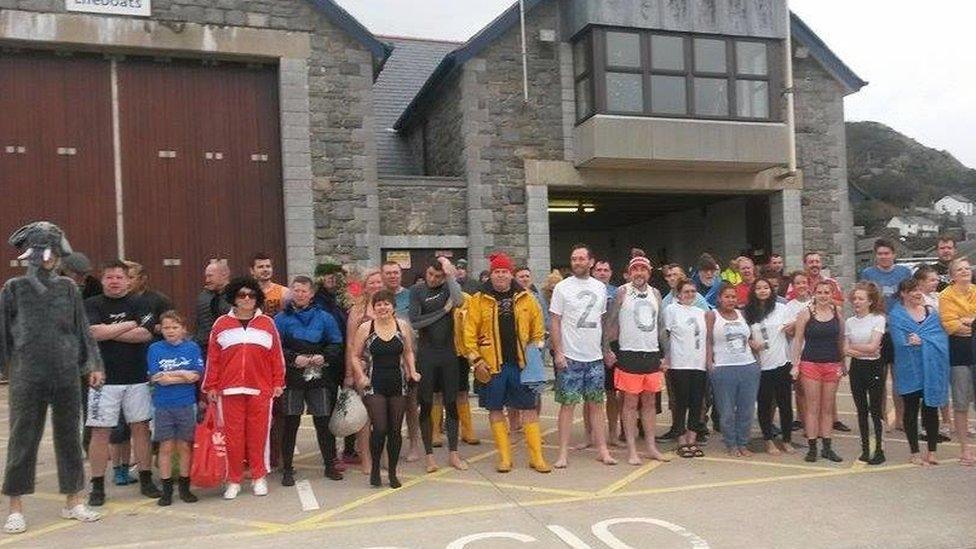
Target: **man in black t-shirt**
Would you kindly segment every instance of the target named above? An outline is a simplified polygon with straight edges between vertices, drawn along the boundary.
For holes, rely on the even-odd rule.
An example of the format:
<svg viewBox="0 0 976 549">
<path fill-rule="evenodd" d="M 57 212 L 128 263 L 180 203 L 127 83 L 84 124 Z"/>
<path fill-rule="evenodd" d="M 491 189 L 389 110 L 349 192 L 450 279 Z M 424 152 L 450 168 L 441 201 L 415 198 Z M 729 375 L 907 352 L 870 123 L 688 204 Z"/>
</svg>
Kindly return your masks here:
<svg viewBox="0 0 976 549">
<path fill-rule="evenodd" d="M 152 481 L 149 430 L 149 420 L 151 416 L 151 399 L 147 376 L 146 352 L 156 320 L 144 301 L 129 294 L 128 265 L 116 260 L 103 268 L 101 281 L 105 294 L 86 299 L 85 306 L 92 334 L 98 343 L 105 367 L 106 380 L 103 386 L 89 390 L 86 426 L 92 428 L 89 456 L 91 465 L 92 487 L 89 497 L 89 506 L 101 506 L 105 502 L 104 476 L 108 455 L 109 435 L 123 413 L 132 430 L 132 447 L 140 467 L 140 492 L 147 497 L 158 498 L 162 494 Z"/>
</svg>

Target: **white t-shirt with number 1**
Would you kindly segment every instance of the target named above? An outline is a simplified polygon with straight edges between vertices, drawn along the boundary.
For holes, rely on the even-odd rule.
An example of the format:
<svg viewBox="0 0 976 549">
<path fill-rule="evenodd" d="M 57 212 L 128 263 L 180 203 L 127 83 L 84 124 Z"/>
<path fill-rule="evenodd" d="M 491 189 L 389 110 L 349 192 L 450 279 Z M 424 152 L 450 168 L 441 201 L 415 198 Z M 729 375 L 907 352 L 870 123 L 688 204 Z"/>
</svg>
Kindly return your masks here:
<svg viewBox="0 0 976 549">
<path fill-rule="evenodd" d="M 550 304 L 550 312 L 561 316 L 562 342 L 563 353 L 569 359 L 580 362 L 590 362 L 602 359 L 601 339 L 602 335 L 602 316 L 606 312 L 607 300 L 606 285 L 591 276 L 584 279 L 572 276 L 561 281 L 555 286 Z"/>
</svg>

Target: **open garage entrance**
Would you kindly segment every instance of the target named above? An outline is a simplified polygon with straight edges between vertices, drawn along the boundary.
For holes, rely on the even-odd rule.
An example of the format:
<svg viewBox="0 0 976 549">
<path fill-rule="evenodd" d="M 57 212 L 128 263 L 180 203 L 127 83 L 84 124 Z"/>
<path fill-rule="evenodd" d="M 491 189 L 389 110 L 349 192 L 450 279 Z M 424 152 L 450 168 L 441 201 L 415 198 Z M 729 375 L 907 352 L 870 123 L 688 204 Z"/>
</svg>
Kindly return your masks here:
<svg viewBox="0 0 976 549">
<path fill-rule="evenodd" d="M 764 194 L 678 194 L 666 193 L 565 191 L 551 188 L 549 192 L 549 210 L 551 263 L 554 268 L 567 268 L 571 245 L 581 242 L 591 245 L 598 257 L 610 259 L 617 280 L 620 270 L 629 261 L 631 248 L 642 248 L 656 265 L 673 262 L 688 266 L 694 265 L 702 252 L 710 252 L 721 264 L 745 251 L 763 258 L 771 252 L 770 197 Z"/>
</svg>

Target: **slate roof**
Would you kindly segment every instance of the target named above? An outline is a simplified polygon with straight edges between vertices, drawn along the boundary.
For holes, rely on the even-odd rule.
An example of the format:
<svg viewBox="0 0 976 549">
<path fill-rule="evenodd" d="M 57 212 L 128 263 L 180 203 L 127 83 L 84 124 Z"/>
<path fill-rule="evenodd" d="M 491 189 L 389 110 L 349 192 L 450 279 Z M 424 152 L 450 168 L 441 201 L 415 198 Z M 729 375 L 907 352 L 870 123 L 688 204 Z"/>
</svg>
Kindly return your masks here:
<svg viewBox="0 0 976 549">
<path fill-rule="evenodd" d="M 959 194 L 952 194 L 942 198 L 950 198 L 962 203 L 973 203 L 973 201 L 967 197 L 964 196 Z"/>
<path fill-rule="evenodd" d="M 505 32 L 519 23 L 519 3 L 515 2 L 495 19 L 461 46 L 447 54 L 433 72 L 397 120 L 394 126 L 399 132 L 408 128 L 414 116 L 424 109 L 426 105 L 435 100 L 439 85 L 447 75 L 471 58 L 477 55 Z M 791 34 L 794 40 L 808 48 L 813 58 L 821 64 L 825 70 L 844 86 L 846 94 L 854 93 L 868 84 L 849 68 L 796 14 L 791 13 Z M 526 13 L 530 11 L 544 0 L 525 0 Z"/>
<path fill-rule="evenodd" d="M 395 47 L 373 87 L 373 95 L 379 175 L 422 175 L 421 159 L 413 158 L 404 138 L 392 131 L 393 125 L 410 102 L 417 94 L 444 56 L 459 46 L 459 42 L 383 36 L 382 40 Z"/>
</svg>

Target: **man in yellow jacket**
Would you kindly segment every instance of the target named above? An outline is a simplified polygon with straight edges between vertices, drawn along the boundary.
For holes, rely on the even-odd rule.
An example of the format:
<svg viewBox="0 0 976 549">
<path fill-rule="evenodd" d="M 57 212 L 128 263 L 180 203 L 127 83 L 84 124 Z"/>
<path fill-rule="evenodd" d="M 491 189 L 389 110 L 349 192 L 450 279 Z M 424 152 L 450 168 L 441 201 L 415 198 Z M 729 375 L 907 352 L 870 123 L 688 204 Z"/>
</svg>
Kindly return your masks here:
<svg viewBox="0 0 976 549">
<path fill-rule="evenodd" d="M 463 345 L 480 386 L 478 390 L 480 407 L 489 409 L 491 428 L 499 455 L 496 469 L 500 472 L 509 472 L 512 468 L 511 448 L 503 410 L 507 407 L 521 410 L 531 469 L 544 473 L 552 471 L 542 455 L 542 443 L 535 394 L 532 389 L 521 383 L 520 374 L 525 365 L 525 349 L 527 345 L 543 346 L 545 330 L 541 308 L 531 294 L 513 281 L 513 263 L 507 255 L 498 253 L 490 256 L 490 280 L 468 301 L 463 333 Z"/>
</svg>

